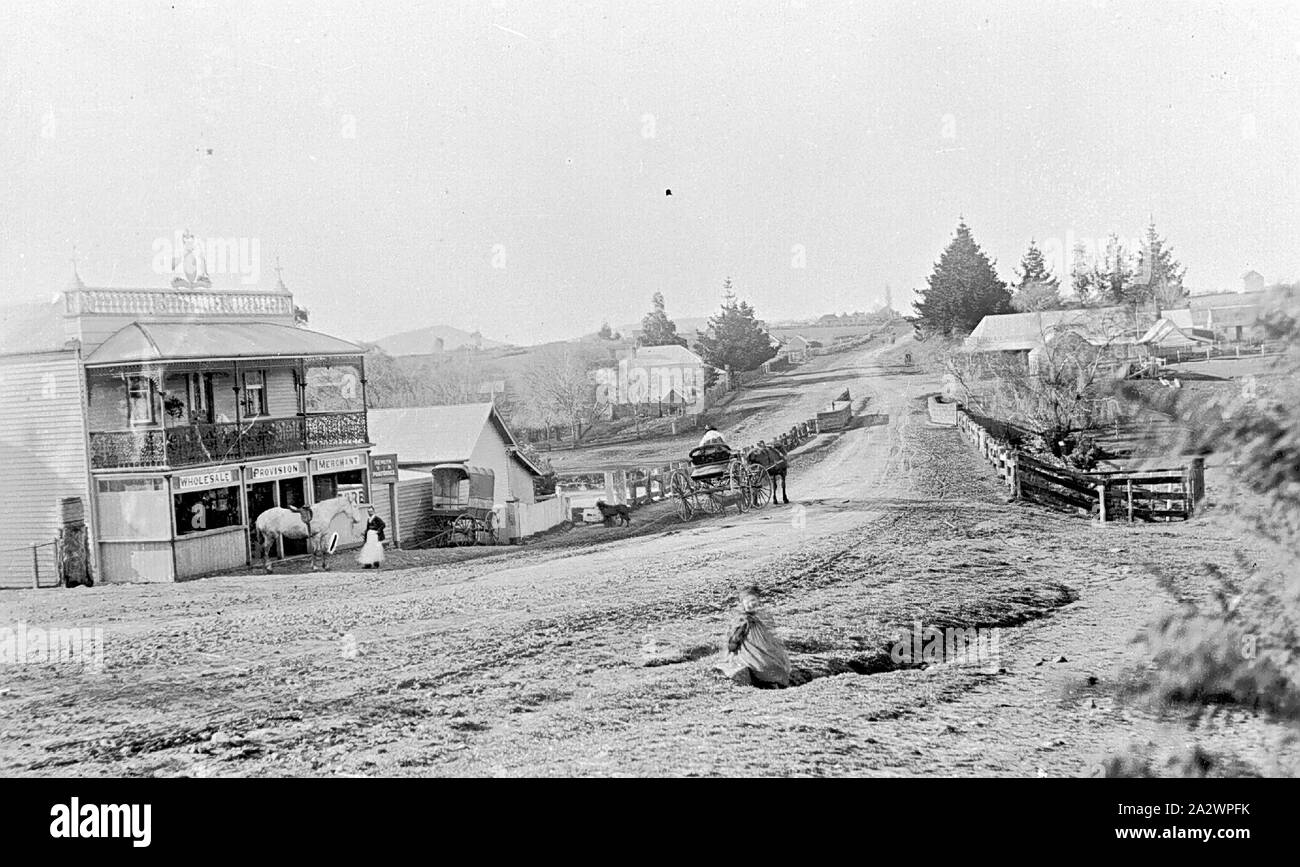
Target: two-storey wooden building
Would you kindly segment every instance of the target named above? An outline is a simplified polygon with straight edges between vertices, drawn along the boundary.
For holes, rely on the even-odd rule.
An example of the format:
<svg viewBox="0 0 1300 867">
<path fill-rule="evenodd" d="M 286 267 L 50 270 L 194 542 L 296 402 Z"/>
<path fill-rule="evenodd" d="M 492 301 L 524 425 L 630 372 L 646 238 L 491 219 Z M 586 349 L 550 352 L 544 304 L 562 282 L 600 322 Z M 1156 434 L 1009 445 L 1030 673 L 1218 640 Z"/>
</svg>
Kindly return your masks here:
<svg viewBox="0 0 1300 867">
<path fill-rule="evenodd" d="M 299 505 L 350 492 L 366 497 L 368 457 L 363 347 L 295 325 L 293 296 L 282 284 L 271 290 L 228 290 L 201 288 L 105 289 L 85 287 L 74 275 L 74 283 L 57 302 L 22 319 L 25 331 L 0 343 L 0 398 L 5 405 L 4 457 L 26 516 L 11 523 L 0 519 L 0 550 L 11 551 L 46 542 L 56 535 L 64 499 L 83 497 L 97 579 L 107 581 L 170 581 L 245 565 L 252 554 L 250 526 L 260 511 L 275 505 Z M 46 555 L 39 552 L 0 559 L 0 585 L 30 586 Z M 50 583 L 54 564 L 46 561 L 42 584 Z M 340 526 L 343 544 L 353 541 L 350 526 Z"/>
</svg>

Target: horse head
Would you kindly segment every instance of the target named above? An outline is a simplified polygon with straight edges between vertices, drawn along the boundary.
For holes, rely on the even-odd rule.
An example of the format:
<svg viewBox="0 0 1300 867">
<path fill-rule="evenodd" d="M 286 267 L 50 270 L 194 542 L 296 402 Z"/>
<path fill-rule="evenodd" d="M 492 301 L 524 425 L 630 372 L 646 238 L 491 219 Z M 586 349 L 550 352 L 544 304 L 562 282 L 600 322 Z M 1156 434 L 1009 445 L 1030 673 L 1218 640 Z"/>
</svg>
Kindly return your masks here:
<svg viewBox="0 0 1300 867">
<path fill-rule="evenodd" d="M 345 498 L 345 504 L 344 508 L 354 526 L 368 524 L 370 516 L 369 512 L 372 507 L 368 505 L 363 506 L 350 498 Z"/>
</svg>

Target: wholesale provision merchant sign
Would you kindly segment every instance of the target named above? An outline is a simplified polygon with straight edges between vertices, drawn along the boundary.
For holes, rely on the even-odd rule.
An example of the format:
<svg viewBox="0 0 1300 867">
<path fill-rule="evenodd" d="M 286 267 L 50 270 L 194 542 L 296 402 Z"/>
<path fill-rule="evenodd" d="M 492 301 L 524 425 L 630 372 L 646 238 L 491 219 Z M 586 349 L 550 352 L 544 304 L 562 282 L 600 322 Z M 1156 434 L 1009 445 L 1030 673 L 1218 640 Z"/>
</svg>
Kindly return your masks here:
<svg viewBox="0 0 1300 867">
<path fill-rule="evenodd" d="M 248 467 L 248 477 L 250 481 L 263 481 L 295 476 L 304 474 L 304 463 L 300 460 Z"/>
<path fill-rule="evenodd" d="M 236 477 L 236 469 L 228 469 L 174 476 L 173 487 L 176 491 L 194 490 L 214 487 L 231 486 L 238 484 Z"/>
<path fill-rule="evenodd" d="M 365 466 L 364 456 L 359 453 L 345 456 L 317 458 L 313 459 L 315 473 L 343 471 L 361 468 Z"/>
</svg>

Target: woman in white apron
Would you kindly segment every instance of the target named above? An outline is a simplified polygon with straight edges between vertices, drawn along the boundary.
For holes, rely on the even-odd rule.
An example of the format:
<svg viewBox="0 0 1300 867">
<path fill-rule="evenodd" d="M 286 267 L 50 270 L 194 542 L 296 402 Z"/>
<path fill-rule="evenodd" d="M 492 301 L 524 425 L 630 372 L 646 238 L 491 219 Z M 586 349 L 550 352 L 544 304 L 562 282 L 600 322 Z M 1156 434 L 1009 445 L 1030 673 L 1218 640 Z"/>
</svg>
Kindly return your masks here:
<svg viewBox="0 0 1300 867">
<path fill-rule="evenodd" d="M 385 524 L 375 513 L 373 506 L 368 507 L 369 519 L 366 526 L 365 541 L 357 556 L 357 562 L 364 568 L 378 568 L 382 565 L 384 558 L 384 550 L 383 545 Z"/>
</svg>

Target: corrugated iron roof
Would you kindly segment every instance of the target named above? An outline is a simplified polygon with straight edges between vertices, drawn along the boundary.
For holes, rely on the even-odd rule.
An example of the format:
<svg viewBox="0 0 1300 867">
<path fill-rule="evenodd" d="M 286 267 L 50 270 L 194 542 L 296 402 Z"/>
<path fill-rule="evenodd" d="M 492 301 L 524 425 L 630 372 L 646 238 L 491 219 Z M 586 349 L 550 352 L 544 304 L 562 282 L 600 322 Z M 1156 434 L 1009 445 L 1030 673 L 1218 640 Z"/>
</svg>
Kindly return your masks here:
<svg viewBox="0 0 1300 867">
<path fill-rule="evenodd" d="M 492 403 L 368 410 L 367 417 L 368 434 L 380 452 L 395 452 L 401 464 L 467 464 L 485 427 L 490 423 L 496 427 L 512 456 L 535 475 L 543 475 L 539 469 L 523 456 L 513 451 L 517 443 Z"/>
<path fill-rule="evenodd" d="M 629 366 L 634 367 L 646 365 L 682 365 L 691 366 L 703 364 L 702 359 L 685 347 L 678 345 L 665 345 L 649 347 L 638 347 L 629 361 Z"/>
<path fill-rule="evenodd" d="M 1030 350 L 1043 345 L 1046 338 L 1053 334 L 1067 331 L 1079 334 L 1094 342 L 1098 340 L 1112 340 L 1121 332 L 1131 330 L 1131 315 L 1126 307 L 1107 307 L 1059 310 L 985 316 L 965 341 L 966 348 L 978 351 L 1017 351 Z"/>
<path fill-rule="evenodd" d="M 94 365 L 186 359 L 320 356 L 364 354 L 364 348 L 351 342 L 306 329 L 284 324 L 271 323 L 187 322 L 181 323 L 135 322 L 110 335 L 86 360 L 86 364 Z"/>
</svg>

